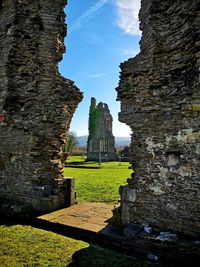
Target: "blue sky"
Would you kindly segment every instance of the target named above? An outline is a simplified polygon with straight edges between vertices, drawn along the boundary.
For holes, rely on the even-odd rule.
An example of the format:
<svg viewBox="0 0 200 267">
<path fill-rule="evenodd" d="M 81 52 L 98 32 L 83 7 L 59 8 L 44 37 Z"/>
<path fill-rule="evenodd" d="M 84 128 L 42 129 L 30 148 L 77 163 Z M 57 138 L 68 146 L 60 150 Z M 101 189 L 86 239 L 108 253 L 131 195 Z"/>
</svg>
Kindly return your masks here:
<svg viewBox="0 0 200 267">
<path fill-rule="evenodd" d="M 66 20 L 68 27 L 68 34 L 65 40 L 66 52 L 60 65 L 60 71 L 62 75 L 74 81 L 84 94 L 84 99 L 80 104 L 73 117 L 70 130 L 76 132 L 78 136 L 84 135 L 88 134 L 88 117 L 90 101 L 91 97 L 95 97 L 98 102 L 104 102 L 108 104 L 113 118 L 113 132 L 115 136 L 129 136 L 131 132 L 129 127 L 123 124 L 118 121 L 118 113 L 120 110 L 120 104 L 116 99 L 117 95 L 115 90 L 119 81 L 119 67 L 120 63 L 136 55 L 139 51 L 140 31 L 139 33 L 137 15 L 141 0 L 68 0 L 68 4 L 65 9 L 67 15 Z"/>
</svg>

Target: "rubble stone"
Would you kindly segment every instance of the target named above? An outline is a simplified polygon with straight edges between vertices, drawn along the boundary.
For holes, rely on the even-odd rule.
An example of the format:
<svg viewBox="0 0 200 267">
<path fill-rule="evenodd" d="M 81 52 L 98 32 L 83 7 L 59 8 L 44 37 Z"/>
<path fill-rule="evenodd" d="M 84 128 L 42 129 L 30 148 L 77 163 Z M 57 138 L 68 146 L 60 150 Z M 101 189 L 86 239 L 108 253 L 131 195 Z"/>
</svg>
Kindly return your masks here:
<svg viewBox="0 0 200 267">
<path fill-rule="evenodd" d="M 1 212 L 46 212 L 64 206 L 66 202 L 66 184 L 63 175 L 63 150 L 67 131 L 73 114 L 78 104 L 82 98 L 82 94 L 72 81 L 64 78 L 59 74 L 58 65 L 65 50 L 63 43 L 66 32 L 64 8 L 66 1 L 62 0 L 50 1 L 46 0 L 40 1 L 18 0 L 1 1 L 0 10 L 0 127 L 0 188 Z"/>
<path fill-rule="evenodd" d="M 135 171 L 132 178 L 128 180 L 128 185 L 120 189 L 121 195 L 121 207 L 115 213 L 117 221 L 124 225 L 128 223 L 144 223 L 163 229 L 169 229 L 195 236 L 200 234 L 200 186 L 199 182 L 200 168 L 200 121 L 199 117 L 200 93 L 200 55 L 199 51 L 200 43 L 200 2 L 195 0 L 189 1 L 171 1 L 165 0 L 161 1 L 149 0 L 142 0 L 140 14 L 140 27 L 143 33 L 140 43 L 141 49 L 138 55 L 121 64 L 121 73 L 119 85 L 117 89 L 118 99 L 121 103 L 120 121 L 130 126 L 133 132 L 131 148 L 132 153 L 132 167 Z"/>
</svg>

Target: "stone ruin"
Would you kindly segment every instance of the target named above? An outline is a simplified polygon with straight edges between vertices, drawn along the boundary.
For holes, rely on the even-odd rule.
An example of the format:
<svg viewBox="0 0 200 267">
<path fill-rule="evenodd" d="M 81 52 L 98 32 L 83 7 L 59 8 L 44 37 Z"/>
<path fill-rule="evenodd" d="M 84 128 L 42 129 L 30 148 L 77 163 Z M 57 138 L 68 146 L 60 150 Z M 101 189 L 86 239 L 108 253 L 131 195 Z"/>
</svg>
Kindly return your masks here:
<svg viewBox="0 0 200 267">
<path fill-rule="evenodd" d="M 137 56 L 121 64 L 121 73 L 119 85 L 117 89 L 118 99 L 121 103 L 120 121 L 130 126 L 133 132 L 132 137 L 132 167 L 134 171 L 126 186 L 120 187 L 121 201 L 121 206 L 115 210 L 115 222 L 122 226 L 131 223 L 147 224 L 162 229 L 167 229 L 196 237 L 200 234 L 200 129 L 200 37 L 200 1 L 191 0 L 187 1 L 171 1 L 141 0 L 142 7 L 140 11 L 140 28 L 143 33 L 140 43 L 141 51 Z"/>
<path fill-rule="evenodd" d="M 140 53 L 134 58 L 129 60 L 121 65 L 121 75 L 118 90 L 118 99 L 121 103 L 120 120 L 130 126 L 133 132 L 131 144 L 133 173 L 126 186 L 120 187 L 121 205 L 114 213 L 114 221 L 121 227 L 131 223 L 146 224 L 163 229 L 167 229 L 198 237 L 200 233 L 199 163 L 200 145 L 199 119 L 200 105 L 200 83 L 199 79 L 200 57 L 199 49 L 200 24 L 199 1 L 194 0 L 180 1 L 165 0 L 161 1 L 151 0 L 142 0 L 142 7 L 140 13 L 142 36 Z M 65 134 L 77 105 L 83 96 L 73 82 L 60 76 L 58 69 L 58 64 L 64 51 L 63 40 L 65 35 L 64 12 L 65 0 L 48 1 L 12 0 L 0 0 L 0 149 L 0 212 L 11 212 L 27 214 L 31 212 L 47 212 L 64 206 L 66 201 L 66 186 L 63 174 L 63 149 L 65 141 Z"/>
<path fill-rule="evenodd" d="M 107 104 L 100 102 L 97 106 L 96 103 L 96 99 L 92 97 L 91 102 L 89 114 L 89 134 L 87 144 L 87 160 L 90 161 L 114 161 L 118 160 L 117 151 L 116 153 L 115 145 L 115 141 L 114 137 L 112 133 L 112 122 L 113 120 L 109 109 Z"/>
<path fill-rule="evenodd" d="M 82 94 L 72 81 L 64 78 L 59 74 L 58 65 L 65 50 L 63 43 L 66 32 L 64 8 L 66 0 L 51 1 L 47 0 L 40 1 L 24 0 L 0 0 L 0 123 L 0 190 L 1 212 L 16 213 L 47 212 L 61 207 L 66 206 L 67 190 L 66 181 L 63 176 L 63 150 L 67 131 L 73 114 L 78 104 L 82 98 Z"/>
</svg>

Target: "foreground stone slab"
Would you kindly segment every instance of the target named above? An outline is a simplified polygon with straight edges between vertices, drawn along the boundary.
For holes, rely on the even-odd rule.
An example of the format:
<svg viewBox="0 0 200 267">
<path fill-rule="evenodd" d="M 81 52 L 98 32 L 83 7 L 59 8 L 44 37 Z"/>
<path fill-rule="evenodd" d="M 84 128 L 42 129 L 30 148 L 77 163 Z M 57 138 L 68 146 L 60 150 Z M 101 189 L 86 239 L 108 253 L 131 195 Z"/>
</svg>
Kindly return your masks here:
<svg viewBox="0 0 200 267">
<path fill-rule="evenodd" d="M 75 227 L 82 229 L 88 230 L 92 232 L 97 233 L 101 231 L 107 226 L 108 226 L 109 220 L 112 216 L 112 211 L 113 207 L 114 206 L 103 203 L 81 203 L 71 207 L 63 209 L 47 214 L 37 217 L 40 219 L 46 220 L 50 222 L 58 223 L 64 225 Z"/>
</svg>

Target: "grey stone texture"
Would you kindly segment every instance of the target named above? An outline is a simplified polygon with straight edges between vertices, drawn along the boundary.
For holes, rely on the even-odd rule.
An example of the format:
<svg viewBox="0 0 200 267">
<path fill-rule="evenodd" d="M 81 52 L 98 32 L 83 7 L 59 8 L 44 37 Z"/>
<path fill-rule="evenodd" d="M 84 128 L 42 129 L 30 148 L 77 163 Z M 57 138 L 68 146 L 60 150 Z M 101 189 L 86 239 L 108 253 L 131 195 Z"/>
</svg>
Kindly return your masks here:
<svg viewBox="0 0 200 267">
<path fill-rule="evenodd" d="M 96 99 L 92 97 L 91 99 L 91 103 L 89 117 L 89 132 L 87 144 L 87 160 L 90 161 L 114 161 L 118 160 L 117 151 L 116 153 L 115 145 L 115 141 L 114 137 L 112 133 L 112 123 L 113 119 L 107 104 L 100 102 L 97 106 L 96 103 Z"/>
<path fill-rule="evenodd" d="M 11 213 L 47 212 L 66 205 L 67 184 L 63 176 L 63 150 L 67 131 L 73 114 L 78 104 L 82 98 L 82 94 L 72 81 L 61 77 L 58 70 L 58 64 L 65 50 L 63 43 L 66 32 L 64 9 L 66 0 L 40 0 L 36 1 L 26 0 L 2 0 L 0 7 L 0 129 L 0 191 L 1 211 Z"/>
<path fill-rule="evenodd" d="M 130 126 L 133 132 L 131 146 L 132 154 L 132 165 L 134 172 L 131 179 L 128 179 L 128 185 L 120 188 L 121 198 L 121 206 L 115 210 L 114 215 L 117 222 L 122 225 L 129 223 L 143 223 L 163 229 L 168 229 L 197 237 L 200 233 L 200 122 L 200 43 L 200 1 L 193 0 L 181 1 L 176 0 L 171 1 L 167 0 L 160 1 L 150 0 L 142 0 L 140 14 L 140 27 L 142 31 L 142 38 L 140 42 L 141 51 L 138 55 L 121 64 L 121 73 L 119 85 L 117 89 L 118 99 L 121 103 L 120 121 Z"/>
</svg>

